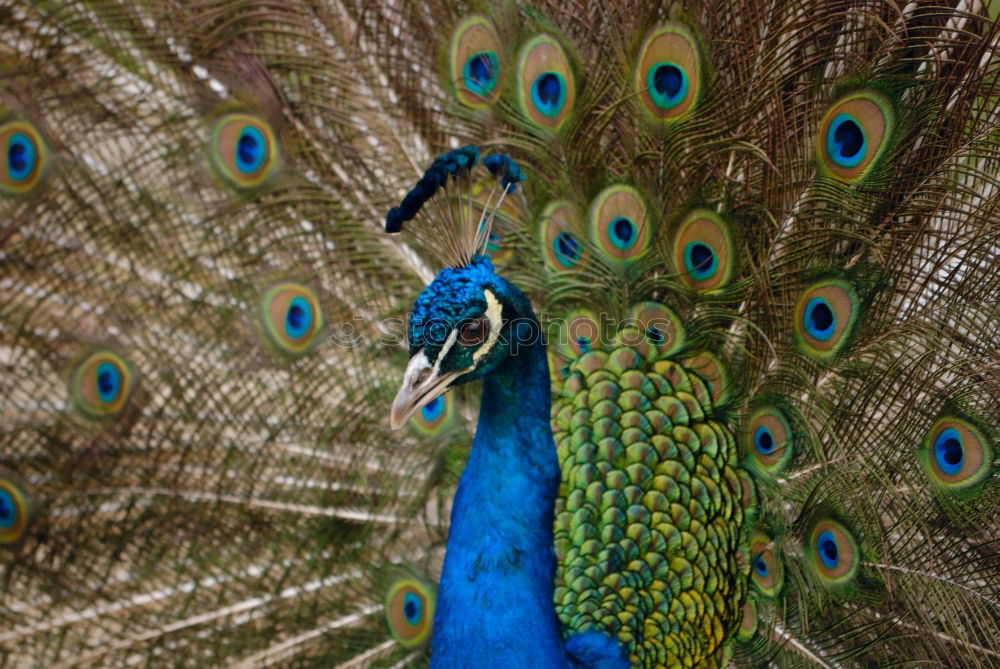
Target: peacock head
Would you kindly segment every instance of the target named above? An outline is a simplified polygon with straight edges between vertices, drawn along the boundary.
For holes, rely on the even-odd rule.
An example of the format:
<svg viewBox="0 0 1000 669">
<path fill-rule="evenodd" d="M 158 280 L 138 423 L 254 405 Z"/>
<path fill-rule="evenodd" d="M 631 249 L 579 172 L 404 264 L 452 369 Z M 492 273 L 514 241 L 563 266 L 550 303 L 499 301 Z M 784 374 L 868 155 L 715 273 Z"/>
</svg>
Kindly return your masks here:
<svg viewBox="0 0 1000 669">
<path fill-rule="evenodd" d="M 390 423 L 395 430 L 416 412 L 452 387 L 486 376 L 519 352 L 519 348 L 538 338 L 538 327 L 528 300 L 515 286 L 496 274 L 490 260 L 479 254 L 464 266 L 442 270 L 417 298 L 411 315 L 408 332 L 410 358 L 402 384 L 391 408 Z"/>
</svg>

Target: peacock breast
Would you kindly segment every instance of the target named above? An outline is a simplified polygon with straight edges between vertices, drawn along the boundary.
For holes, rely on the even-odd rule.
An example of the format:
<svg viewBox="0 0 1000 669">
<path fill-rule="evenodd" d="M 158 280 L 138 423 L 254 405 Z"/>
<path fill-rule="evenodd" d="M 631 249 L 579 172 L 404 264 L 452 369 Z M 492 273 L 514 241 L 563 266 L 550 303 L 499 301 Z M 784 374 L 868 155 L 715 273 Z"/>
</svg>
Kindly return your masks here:
<svg viewBox="0 0 1000 669">
<path fill-rule="evenodd" d="M 736 441 L 727 425 L 713 417 L 711 385 L 699 373 L 648 344 L 629 346 L 620 337 L 614 346 L 585 352 L 564 369 L 564 380 L 555 384 L 552 425 L 561 468 L 561 488 L 556 504 L 554 536 L 558 564 L 554 597 L 557 614 L 568 635 L 595 629 L 615 637 L 627 651 L 632 666 L 711 667 L 725 663 L 725 642 L 739 622 L 747 592 L 747 565 L 741 556 L 748 538 L 743 503 L 746 488 L 738 474 Z"/>
</svg>

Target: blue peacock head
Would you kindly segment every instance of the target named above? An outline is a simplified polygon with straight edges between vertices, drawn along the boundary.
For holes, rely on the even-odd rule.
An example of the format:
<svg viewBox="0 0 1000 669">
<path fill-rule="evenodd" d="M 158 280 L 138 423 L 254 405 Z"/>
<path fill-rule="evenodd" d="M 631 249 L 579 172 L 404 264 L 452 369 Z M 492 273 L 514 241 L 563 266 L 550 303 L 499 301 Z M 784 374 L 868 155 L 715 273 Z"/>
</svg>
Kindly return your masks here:
<svg viewBox="0 0 1000 669">
<path fill-rule="evenodd" d="M 441 245 L 450 256 L 441 254 L 447 265 L 422 292 L 414 304 L 408 330 L 410 360 L 390 414 L 391 427 L 398 428 L 416 412 L 452 387 L 487 375 L 516 353 L 521 345 L 538 339 L 538 328 L 528 299 L 515 287 L 497 274 L 485 252 L 493 216 L 508 194 L 514 192 L 523 175 L 510 158 L 503 155 L 490 155 L 482 163 L 498 181 L 495 187 L 479 221 L 467 221 L 463 217 L 450 221 L 437 221 L 437 235 L 441 235 L 441 223 L 452 225 L 444 233 L 450 243 Z M 399 232 L 404 222 L 414 217 L 426 201 L 446 187 L 449 176 L 457 180 L 467 180 L 478 159 L 478 148 L 465 147 L 440 156 L 399 206 L 390 211 L 386 224 L 387 232 Z"/>
</svg>

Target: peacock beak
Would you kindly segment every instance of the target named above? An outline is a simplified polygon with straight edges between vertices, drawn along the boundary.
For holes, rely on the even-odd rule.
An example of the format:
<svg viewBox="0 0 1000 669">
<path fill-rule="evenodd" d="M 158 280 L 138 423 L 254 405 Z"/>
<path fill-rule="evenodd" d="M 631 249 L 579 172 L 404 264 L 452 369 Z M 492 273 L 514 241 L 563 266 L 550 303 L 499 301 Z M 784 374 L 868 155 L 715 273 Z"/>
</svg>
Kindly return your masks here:
<svg viewBox="0 0 1000 669">
<path fill-rule="evenodd" d="M 397 429 L 402 425 L 418 410 L 442 394 L 456 378 L 474 369 L 474 367 L 441 374 L 435 366 L 431 364 L 422 350 L 411 358 L 404 375 L 402 384 L 392 404 L 390 415 L 390 425 L 393 430 Z"/>
</svg>

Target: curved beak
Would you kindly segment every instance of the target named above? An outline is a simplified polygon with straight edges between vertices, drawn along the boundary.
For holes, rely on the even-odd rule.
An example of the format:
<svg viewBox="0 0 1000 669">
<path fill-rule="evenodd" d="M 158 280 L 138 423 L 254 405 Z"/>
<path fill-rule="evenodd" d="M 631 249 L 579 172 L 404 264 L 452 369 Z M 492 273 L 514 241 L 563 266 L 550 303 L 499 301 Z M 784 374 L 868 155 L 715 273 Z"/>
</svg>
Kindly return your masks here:
<svg viewBox="0 0 1000 669">
<path fill-rule="evenodd" d="M 403 424 L 418 410 L 445 392 L 451 383 L 460 376 L 474 369 L 474 367 L 443 374 L 439 374 L 435 366 L 431 364 L 422 350 L 409 360 L 402 384 L 392 404 L 390 415 L 390 425 L 393 430 L 397 429 Z"/>
</svg>

